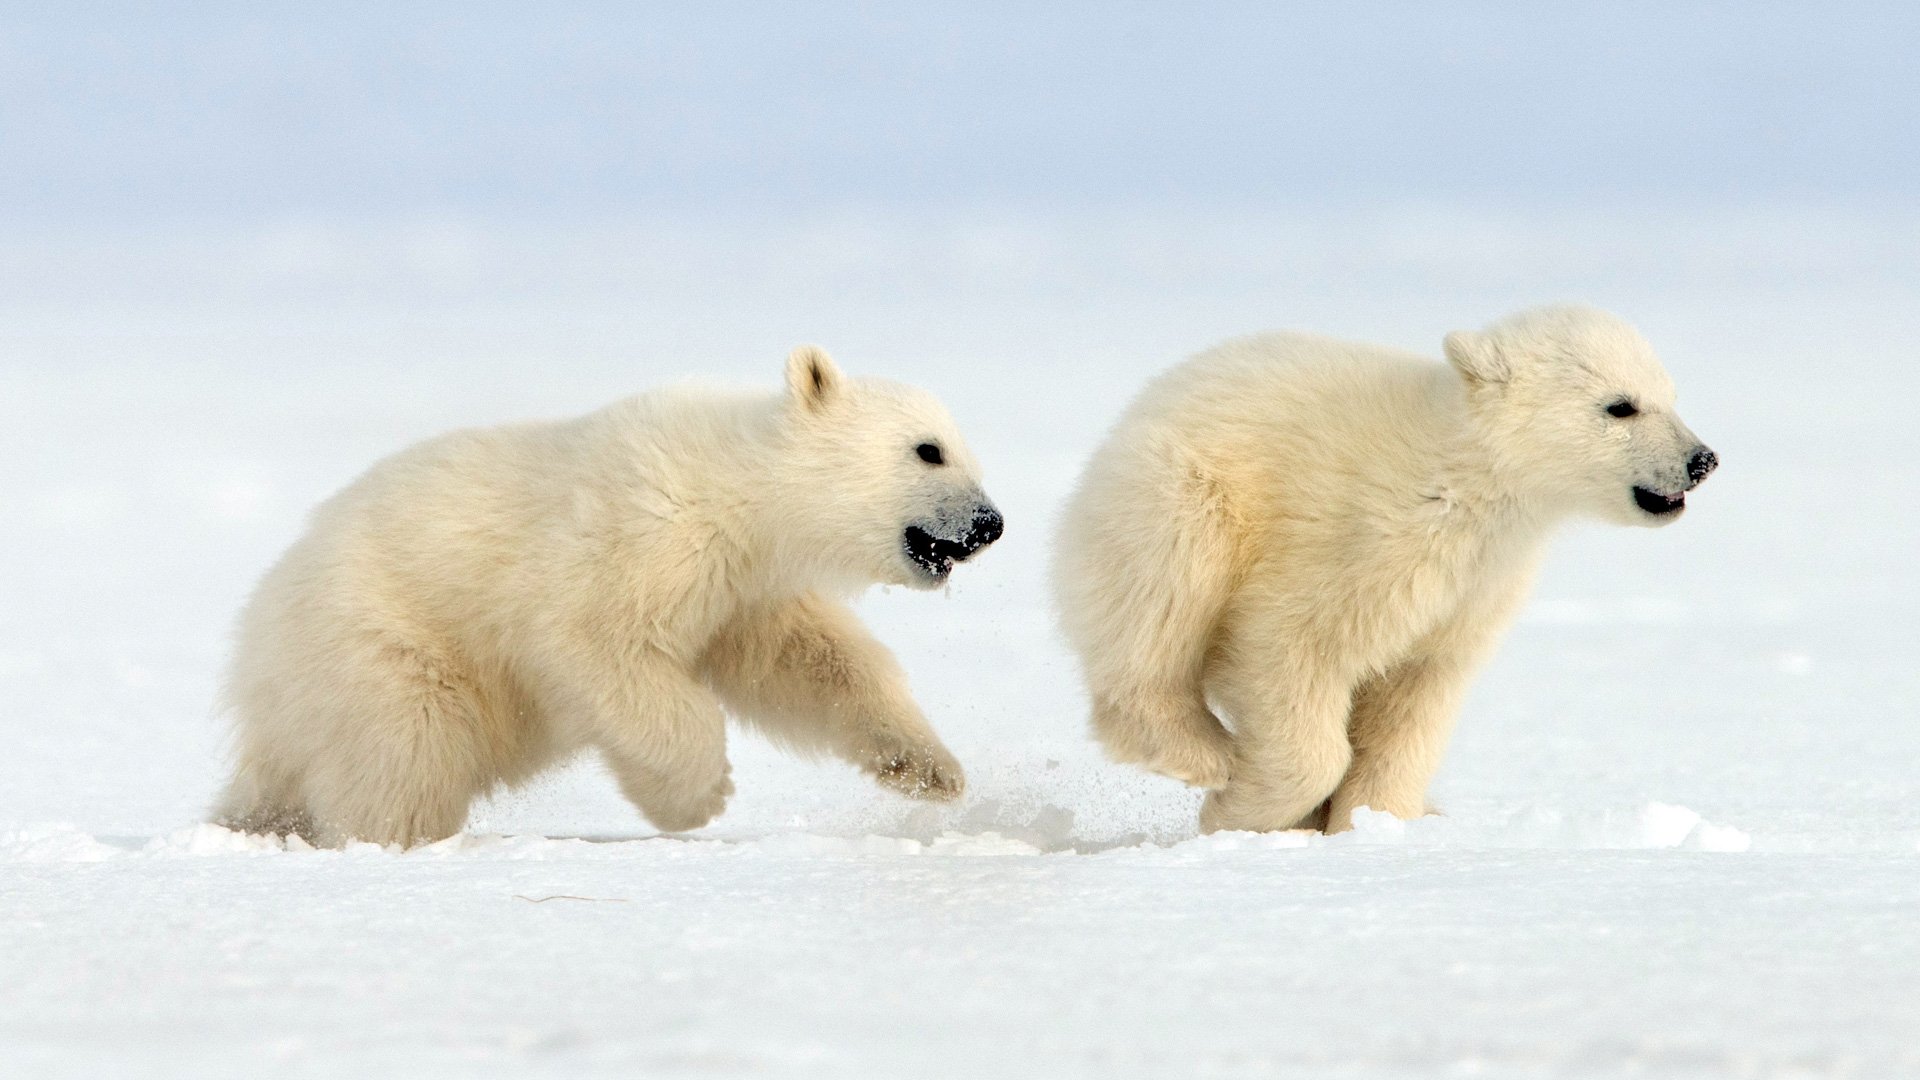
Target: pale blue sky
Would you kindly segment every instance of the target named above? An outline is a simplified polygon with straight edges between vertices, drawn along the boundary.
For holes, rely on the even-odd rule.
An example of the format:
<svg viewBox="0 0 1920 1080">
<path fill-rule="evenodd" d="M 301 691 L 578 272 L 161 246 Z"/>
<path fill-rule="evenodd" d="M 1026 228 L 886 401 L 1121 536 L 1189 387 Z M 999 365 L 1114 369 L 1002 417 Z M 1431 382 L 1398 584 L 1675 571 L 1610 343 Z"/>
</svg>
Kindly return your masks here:
<svg viewBox="0 0 1920 1080">
<path fill-rule="evenodd" d="M 1542 203 L 1911 202 L 1920 188 L 1920 4 L 1611 4 L 990 4 L 406 5 L 7 5 L 0 9 L 0 222 L 66 227 L 109 222 L 393 217 L 584 218 L 633 213 L 775 214 L 833 208 L 1185 209 L 1223 204 Z"/>
</svg>

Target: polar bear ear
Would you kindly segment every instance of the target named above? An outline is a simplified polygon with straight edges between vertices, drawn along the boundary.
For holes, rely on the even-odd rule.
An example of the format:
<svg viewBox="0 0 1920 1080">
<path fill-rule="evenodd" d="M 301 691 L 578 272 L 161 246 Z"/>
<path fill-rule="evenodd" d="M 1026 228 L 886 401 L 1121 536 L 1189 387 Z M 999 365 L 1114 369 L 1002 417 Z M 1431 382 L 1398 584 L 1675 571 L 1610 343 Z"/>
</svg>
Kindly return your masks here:
<svg viewBox="0 0 1920 1080">
<path fill-rule="evenodd" d="M 1456 331 L 1446 335 L 1443 345 L 1446 358 L 1468 381 L 1483 383 L 1504 383 L 1511 378 L 1511 367 L 1494 342 L 1483 334 L 1470 331 Z"/>
<path fill-rule="evenodd" d="M 813 345 L 802 345 L 794 349 L 787 359 L 786 378 L 789 391 L 794 401 L 806 409 L 816 411 L 824 408 L 841 393 L 846 377 L 825 350 Z"/>
</svg>

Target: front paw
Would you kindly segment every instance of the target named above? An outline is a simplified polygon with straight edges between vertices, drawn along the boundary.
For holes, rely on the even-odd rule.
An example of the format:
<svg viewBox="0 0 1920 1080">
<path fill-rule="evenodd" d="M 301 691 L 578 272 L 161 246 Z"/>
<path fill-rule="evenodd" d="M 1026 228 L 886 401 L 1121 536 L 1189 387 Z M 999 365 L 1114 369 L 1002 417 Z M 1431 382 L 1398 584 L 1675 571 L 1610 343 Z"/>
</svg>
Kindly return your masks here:
<svg viewBox="0 0 1920 1080">
<path fill-rule="evenodd" d="M 1161 714 L 1142 710 L 1129 712 L 1110 706 L 1100 706 L 1094 711 L 1093 726 L 1109 757 L 1117 763 L 1134 765 L 1201 789 L 1216 790 L 1226 787 L 1232 770 L 1233 746 L 1231 738 L 1211 715 L 1200 710 L 1191 715 Z"/>
<path fill-rule="evenodd" d="M 878 757 L 872 770 L 876 780 L 882 785 L 912 798 L 933 801 L 952 801 L 961 796 L 965 786 L 964 774 L 956 759 L 938 743 L 920 746 L 899 748 Z"/>
<path fill-rule="evenodd" d="M 1110 758 L 1121 764 L 1131 764 L 1180 781 L 1193 787 L 1217 791 L 1227 785 L 1231 776 L 1233 758 L 1231 743 L 1225 738 L 1187 737 L 1183 735 L 1172 739 L 1152 740 L 1137 737 L 1123 740 L 1110 737 L 1104 740 Z"/>
<path fill-rule="evenodd" d="M 1247 787 L 1231 787 L 1209 791 L 1203 801 L 1199 816 L 1201 833 L 1228 831 L 1269 832 L 1290 831 L 1329 832 L 1338 830 L 1329 827 L 1330 801 L 1325 801 L 1303 815 L 1296 811 L 1278 810 L 1251 793 Z"/>
<path fill-rule="evenodd" d="M 1196 741 L 1165 748 L 1140 763 L 1145 768 L 1197 788 L 1216 790 L 1224 788 L 1230 779 L 1232 760 L 1231 747 Z"/>
<path fill-rule="evenodd" d="M 719 781 L 707 791 L 675 799 L 652 798 L 643 808 L 646 817 L 656 828 L 667 833 L 687 832 L 703 827 L 722 813 L 735 789 L 729 774 L 723 774 Z"/>
</svg>

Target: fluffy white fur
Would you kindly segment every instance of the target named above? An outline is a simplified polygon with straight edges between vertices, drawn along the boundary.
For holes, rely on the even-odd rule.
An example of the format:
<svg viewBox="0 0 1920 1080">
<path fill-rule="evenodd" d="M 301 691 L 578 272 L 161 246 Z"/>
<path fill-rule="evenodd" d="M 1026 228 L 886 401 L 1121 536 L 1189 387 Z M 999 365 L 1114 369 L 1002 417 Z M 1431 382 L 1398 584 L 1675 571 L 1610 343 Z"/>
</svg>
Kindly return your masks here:
<svg viewBox="0 0 1920 1080">
<path fill-rule="evenodd" d="M 1270 334 L 1227 343 L 1169 371 L 1145 388 L 1094 456 L 1062 520 L 1054 577 L 1064 630 L 1083 661 L 1095 731 L 1112 756 L 1211 790 L 1201 812 L 1205 829 L 1346 828 L 1356 806 L 1418 816 L 1468 681 L 1522 602 L 1551 527 L 1574 514 L 1645 526 L 1671 522 L 1714 459 L 1674 414 L 1674 387 L 1648 344 L 1624 322 L 1592 309 L 1556 308 L 1523 313 L 1483 331 L 1448 335 L 1445 364 L 1393 350 L 1296 334 Z"/>
<path fill-rule="evenodd" d="M 585 747 L 600 751 L 630 801 L 663 830 L 692 830 L 719 814 L 731 792 L 723 708 L 796 750 L 834 753 L 909 796 L 950 800 L 962 791 L 963 773 L 914 704 L 898 665 L 837 597 L 878 582 L 932 588 L 964 553 L 916 564 L 902 542 L 908 525 L 956 543 L 982 514 L 989 515 L 975 463 L 945 410 L 930 396 L 902 385 L 845 377 L 822 351 L 803 346 L 788 360 L 786 394 L 738 395 L 688 388 L 651 392 L 576 420 L 465 431 L 430 440 L 383 461 L 316 511 L 308 532 L 265 577 L 242 616 L 227 697 L 237 722 L 237 768 L 217 816 L 242 829 L 300 832 L 324 844 L 352 838 L 407 844 L 458 832 L 475 797 L 526 778 Z M 923 443 L 941 449 L 939 465 L 920 459 Z"/>
</svg>

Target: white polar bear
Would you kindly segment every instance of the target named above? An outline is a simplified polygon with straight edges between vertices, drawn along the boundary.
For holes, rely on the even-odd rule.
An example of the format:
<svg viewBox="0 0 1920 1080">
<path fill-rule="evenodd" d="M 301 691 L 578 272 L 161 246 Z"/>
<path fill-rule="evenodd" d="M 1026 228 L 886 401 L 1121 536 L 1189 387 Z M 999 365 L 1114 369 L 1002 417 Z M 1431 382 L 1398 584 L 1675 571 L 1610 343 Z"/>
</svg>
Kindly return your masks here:
<svg viewBox="0 0 1920 1080">
<path fill-rule="evenodd" d="M 1547 308 L 1445 339 L 1446 365 L 1391 349 L 1280 333 L 1229 342 L 1166 373 L 1145 389 L 1094 456 L 1062 519 L 1054 577 L 1064 630 L 1083 661 L 1095 731 L 1113 757 L 1211 789 L 1200 816 L 1205 829 L 1347 828 L 1357 806 L 1417 817 L 1469 679 L 1524 599 L 1551 527 L 1573 514 L 1647 526 L 1672 522 L 1717 459 L 1674 415 L 1674 387 L 1648 344 L 1618 318 L 1586 308 Z"/>
<path fill-rule="evenodd" d="M 237 720 L 237 770 L 216 815 L 248 831 L 296 831 L 325 844 L 352 838 L 407 845 L 457 833 L 475 796 L 528 777 L 582 748 L 598 748 L 629 799 L 661 830 L 697 829 L 721 811 L 731 792 L 723 707 L 794 749 L 834 753 L 909 796 L 949 800 L 962 792 L 963 772 L 915 706 L 898 665 L 837 597 L 877 582 L 931 588 L 1001 533 L 1002 519 L 982 493 L 977 466 L 945 410 L 928 394 L 889 382 L 846 378 L 822 350 L 802 346 L 788 359 L 786 395 L 738 395 L 684 388 L 645 394 L 576 420 L 460 432 L 431 440 L 383 461 L 315 512 L 309 531 L 265 577 L 242 616 L 227 698 Z"/>
</svg>

